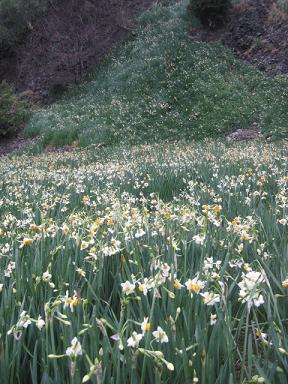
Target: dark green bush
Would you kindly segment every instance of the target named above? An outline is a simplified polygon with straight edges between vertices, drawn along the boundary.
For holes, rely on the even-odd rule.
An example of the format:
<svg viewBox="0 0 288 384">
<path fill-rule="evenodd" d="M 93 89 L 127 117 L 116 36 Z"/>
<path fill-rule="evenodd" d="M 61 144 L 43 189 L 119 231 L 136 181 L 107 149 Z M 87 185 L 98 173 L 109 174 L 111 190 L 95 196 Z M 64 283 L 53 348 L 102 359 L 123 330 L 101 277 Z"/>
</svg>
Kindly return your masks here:
<svg viewBox="0 0 288 384">
<path fill-rule="evenodd" d="M 13 87 L 4 81 L 0 83 L 0 137 L 9 136 L 13 135 L 19 127 L 26 119 L 28 115 L 28 111 L 25 107 L 24 103 L 18 100 L 14 93 Z"/>
<path fill-rule="evenodd" d="M 231 0 L 190 0 L 190 8 L 196 17 L 200 19 L 203 25 L 208 26 L 214 28 L 221 25 L 226 20 L 228 11 L 231 6 Z"/>
</svg>

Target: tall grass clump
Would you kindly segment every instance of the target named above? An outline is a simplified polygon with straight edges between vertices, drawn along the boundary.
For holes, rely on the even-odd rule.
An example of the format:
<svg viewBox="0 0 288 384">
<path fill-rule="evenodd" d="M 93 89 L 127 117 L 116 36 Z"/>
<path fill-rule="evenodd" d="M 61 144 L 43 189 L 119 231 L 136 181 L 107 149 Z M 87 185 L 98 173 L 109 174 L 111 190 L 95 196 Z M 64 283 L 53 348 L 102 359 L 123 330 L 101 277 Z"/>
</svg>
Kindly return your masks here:
<svg viewBox="0 0 288 384">
<path fill-rule="evenodd" d="M 245 128 L 256 122 L 263 132 L 272 132 L 279 136 L 287 134 L 288 109 L 288 84 L 285 78 L 271 78 L 236 59 L 230 51 L 217 43 L 211 44 L 195 41 L 190 33 L 191 25 L 191 15 L 187 10 L 188 2 L 182 1 L 169 7 L 155 6 L 140 18 L 140 25 L 136 35 L 123 47 L 103 64 L 86 82 L 72 91 L 60 101 L 34 114 L 25 132 L 29 135 L 42 135 L 44 143 L 63 143 L 63 139 L 69 144 L 77 138 L 82 146 L 90 144 L 141 143 L 163 140 L 214 137 L 225 134 L 236 128 Z"/>
<path fill-rule="evenodd" d="M 28 110 L 24 103 L 19 100 L 15 94 L 13 87 L 4 81 L 0 82 L 0 137 L 11 136 L 16 132 L 20 125 L 26 121 L 28 117 Z"/>
</svg>

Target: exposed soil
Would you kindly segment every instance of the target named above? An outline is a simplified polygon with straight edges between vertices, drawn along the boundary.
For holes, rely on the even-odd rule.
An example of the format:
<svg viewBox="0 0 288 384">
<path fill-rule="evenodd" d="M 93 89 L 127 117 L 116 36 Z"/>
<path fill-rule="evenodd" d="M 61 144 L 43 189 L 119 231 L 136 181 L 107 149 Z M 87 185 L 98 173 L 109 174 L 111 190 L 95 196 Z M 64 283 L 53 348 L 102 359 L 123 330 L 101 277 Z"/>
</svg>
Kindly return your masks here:
<svg viewBox="0 0 288 384">
<path fill-rule="evenodd" d="M 78 83 L 85 74 L 96 64 L 117 44 L 126 39 L 136 25 L 136 19 L 142 12 L 150 7 L 157 0 L 74 0 L 72 1 L 61 1 L 51 4 L 47 13 L 30 26 L 30 30 L 26 35 L 21 45 L 16 47 L 13 51 L 0 53 L 0 80 L 4 78 L 14 84 L 18 93 L 24 92 L 23 97 L 34 103 L 43 102 L 61 94 L 70 84 Z"/>
<path fill-rule="evenodd" d="M 284 74 L 288 74 L 288 14 L 286 14 L 278 8 L 274 0 L 242 0 L 239 4 L 232 9 L 230 13 L 228 22 L 220 29 L 216 31 L 201 29 L 193 29 L 191 32 L 192 39 L 204 41 L 220 41 L 225 45 L 233 49 L 237 56 L 243 60 L 272 75 Z"/>
<path fill-rule="evenodd" d="M 9 138 L 1 139 L 0 146 L 0 157 L 7 154 L 24 148 L 31 144 L 35 143 L 37 139 L 29 139 L 24 137 L 22 131 L 19 131 L 16 137 L 12 138 Z"/>
<path fill-rule="evenodd" d="M 226 140 L 229 142 L 234 141 L 248 141 L 253 140 L 259 137 L 260 135 L 260 131 L 256 123 L 253 123 L 251 127 L 243 129 L 244 128 L 239 128 L 226 136 Z"/>
</svg>

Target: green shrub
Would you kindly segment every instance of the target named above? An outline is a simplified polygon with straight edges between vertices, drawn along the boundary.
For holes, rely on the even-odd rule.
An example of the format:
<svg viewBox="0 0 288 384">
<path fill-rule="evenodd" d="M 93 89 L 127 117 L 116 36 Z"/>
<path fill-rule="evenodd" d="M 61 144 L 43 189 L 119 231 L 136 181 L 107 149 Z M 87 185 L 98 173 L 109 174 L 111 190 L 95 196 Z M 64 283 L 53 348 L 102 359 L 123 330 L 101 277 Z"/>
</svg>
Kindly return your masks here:
<svg viewBox="0 0 288 384">
<path fill-rule="evenodd" d="M 231 6 L 231 0 L 190 0 L 190 7 L 195 16 L 200 19 L 203 25 L 208 26 L 214 28 L 224 22 L 227 16 L 228 11 Z"/>
<path fill-rule="evenodd" d="M 27 111 L 23 103 L 18 100 L 14 93 L 13 87 L 4 81 L 0 85 L 0 137 L 13 135 L 16 131 L 20 124 L 24 122 L 27 116 Z"/>
<path fill-rule="evenodd" d="M 278 5 L 283 11 L 288 12 L 288 0 L 277 0 L 277 3 Z"/>
</svg>

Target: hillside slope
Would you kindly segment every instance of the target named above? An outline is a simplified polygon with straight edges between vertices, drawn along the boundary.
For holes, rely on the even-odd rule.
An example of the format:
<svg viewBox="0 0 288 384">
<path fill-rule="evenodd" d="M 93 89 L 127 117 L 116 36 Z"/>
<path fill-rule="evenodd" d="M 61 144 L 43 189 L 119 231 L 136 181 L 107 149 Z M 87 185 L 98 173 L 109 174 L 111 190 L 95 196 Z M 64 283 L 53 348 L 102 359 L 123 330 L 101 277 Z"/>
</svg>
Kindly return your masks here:
<svg viewBox="0 0 288 384">
<path fill-rule="evenodd" d="M 8 32 L 17 40 L 9 47 L 1 45 L 1 28 L 0 32 L 0 79 L 5 79 L 15 85 L 18 93 L 24 93 L 32 102 L 38 101 L 45 102 L 60 94 L 69 84 L 78 83 L 89 70 L 100 62 L 104 55 L 110 52 L 111 48 L 127 38 L 136 25 L 136 19 L 141 13 L 152 5 L 155 0 L 68 0 L 64 1 L 54 0 L 36 0 L 34 6 L 32 0 L 26 2 L 30 12 L 24 10 L 26 6 L 24 0 L 15 0 L 8 2 L 0 0 L 0 24 L 6 25 Z M 16 35 L 17 28 L 22 32 Z M 22 17 L 21 13 L 26 13 Z"/>
<path fill-rule="evenodd" d="M 191 139 L 222 135 L 239 128 L 245 128 L 256 122 L 263 133 L 286 135 L 288 116 L 288 81 L 283 77 L 271 78 L 235 58 L 230 50 L 217 43 L 204 43 L 190 40 L 191 17 L 187 11 L 187 1 L 181 1 L 175 5 L 168 7 L 155 6 L 141 17 L 139 29 L 136 36 L 120 51 L 113 56 L 84 83 L 56 104 L 35 114 L 26 130 L 27 135 L 41 135 L 44 144 L 50 143 L 62 145 L 71 143 L 77 139 L 82 147 L 91 144 L 139 143 L 157 141 L 161 139 Z"/>
</svg>

